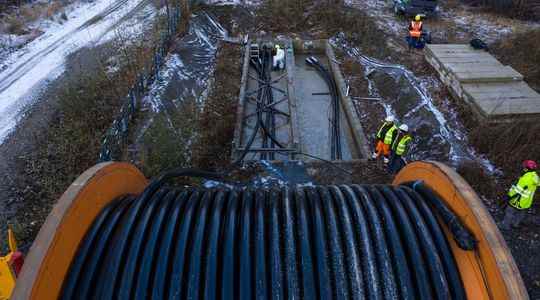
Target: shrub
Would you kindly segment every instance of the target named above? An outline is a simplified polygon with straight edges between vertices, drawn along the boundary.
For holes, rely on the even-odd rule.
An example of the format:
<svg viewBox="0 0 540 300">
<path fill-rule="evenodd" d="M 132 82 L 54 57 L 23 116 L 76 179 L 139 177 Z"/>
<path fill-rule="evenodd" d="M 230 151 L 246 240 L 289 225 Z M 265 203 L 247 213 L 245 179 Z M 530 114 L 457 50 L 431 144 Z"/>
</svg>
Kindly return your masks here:
<svg viewBox="0 0 540 300">
<path fill-rule="evenodd" d="M 11 34 L 22 35 L 28 33 L 28 30 L 26 26 L 23 18 L 11 15 L 4 18 L 6 32 Z"/>
</svg>

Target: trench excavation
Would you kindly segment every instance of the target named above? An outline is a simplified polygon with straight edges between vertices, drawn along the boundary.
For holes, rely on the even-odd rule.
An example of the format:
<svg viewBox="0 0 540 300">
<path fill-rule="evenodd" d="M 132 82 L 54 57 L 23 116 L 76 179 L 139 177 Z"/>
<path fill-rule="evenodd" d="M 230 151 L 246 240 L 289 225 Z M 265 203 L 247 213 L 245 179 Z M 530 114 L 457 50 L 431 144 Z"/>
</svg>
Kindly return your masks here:
<svg viewBox="0 0 540 300">
<path fill-rule="evenodd" d="M 239 100 L 233 150 L 233 158 L 238 161 L 247 160 L 270 160 L 321 159 L 330 161 L 358 159 L 367 157 L 366 139 L 356 117 L 352 112 L 352 103 L 346 92 L 346 87 L 332 49 L 327 40 L 305 40 L 283 38 L 275 41 L 260 40 L 247 42 L 245 53 L 241 93 Z M 285 51 L 284 68 L 280 70 L 272 67 L 272 51 L 275 45 L 281 45 Z"/>
</svg>

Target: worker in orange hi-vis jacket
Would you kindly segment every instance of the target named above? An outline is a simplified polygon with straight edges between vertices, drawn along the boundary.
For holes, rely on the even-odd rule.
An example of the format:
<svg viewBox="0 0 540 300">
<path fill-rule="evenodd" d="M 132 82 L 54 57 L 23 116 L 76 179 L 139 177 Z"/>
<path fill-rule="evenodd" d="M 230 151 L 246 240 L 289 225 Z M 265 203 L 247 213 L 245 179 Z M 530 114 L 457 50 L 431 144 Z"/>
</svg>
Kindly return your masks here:
<svg viewBox="0 0 540 300">
<path fill-rule="evenodd" d="M 376 135 L 376 146 L 375 151 L 372 156 L 373 159 L 377 159 L 382 155 L 384 158 L 384 162 L 387 163 L 389 162 L 390 148 L 395 139 L 397 135 L 397 127 L 395 123 L 395 118 L 392 116 L 388 116 L 383 123 L 379 129 Z"/>
<path fill-rule="evenodd" d="M 419 42 L 422 36 L 423 27 L 423 23 L 420 15 L 416 15 L 414 19 L 415 20 L 412 20 L 409 26 L 409 32 L 410 40 L 409 44 L 410 48 L 416 47 L 416 46 Z"/>
</svg>

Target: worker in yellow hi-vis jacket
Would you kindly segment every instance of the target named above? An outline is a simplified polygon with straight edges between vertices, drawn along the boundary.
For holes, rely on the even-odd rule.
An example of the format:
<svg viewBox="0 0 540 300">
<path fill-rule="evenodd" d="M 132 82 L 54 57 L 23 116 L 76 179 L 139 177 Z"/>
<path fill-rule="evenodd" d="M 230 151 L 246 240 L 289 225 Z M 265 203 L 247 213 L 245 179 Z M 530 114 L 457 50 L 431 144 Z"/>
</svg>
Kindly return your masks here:
<svg viewBox="0 0 540 300">
<path fill-rule="evenodd" d="M 518 227 L 525 217 L 527 210 L 531 207 L 536 189 L 540 184 L 540 179 L 537 170 L 537 163 L 531 160 L 527 160 L 522 163 L 523 170 L 522 174 L 517 183 L 512 185 L 507 194 L 508 205 L 505 210 L 505 213 L 501 228 L 507 230 L 513 227 Z"/>
</svg>

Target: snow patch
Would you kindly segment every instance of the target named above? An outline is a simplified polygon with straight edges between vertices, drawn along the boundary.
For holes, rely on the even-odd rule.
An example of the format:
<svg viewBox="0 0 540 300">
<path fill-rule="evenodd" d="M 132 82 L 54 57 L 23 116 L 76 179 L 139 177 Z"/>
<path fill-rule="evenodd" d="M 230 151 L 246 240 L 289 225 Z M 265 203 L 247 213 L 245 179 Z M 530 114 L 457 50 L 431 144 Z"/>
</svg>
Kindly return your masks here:
<svg viewBox="0 0 540 300">
<path fill-rule="evenodd" d="M 96 0 L 95 2 L 81 4 L 68 14 L 68 19 L 64 24 L 50 23 L 43 35 L 8 56 L 4 63 L 5 67 L 0 73 L 0 113 L 2 117 L 0 121 L 0 144 L 16 125 L 20 110 L 32 101 L 38 89 L 46 86 L 48 81 L 54 80 L 63 73 L 65 60 L 68 55 L 87 45 L 93 45 L 109 31 L 121 19 L 140 5 L 146 5 L 146 0 Z"/>
</svg>

